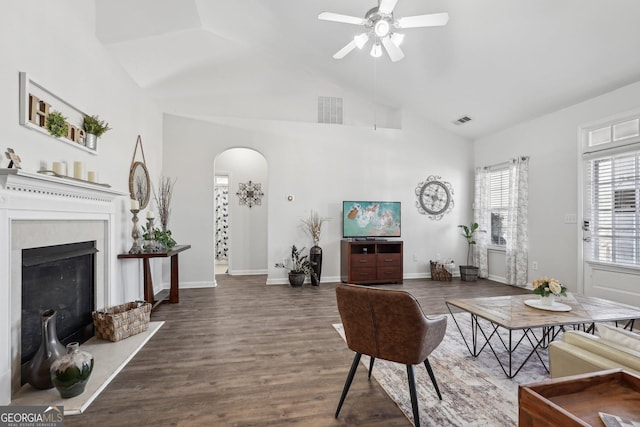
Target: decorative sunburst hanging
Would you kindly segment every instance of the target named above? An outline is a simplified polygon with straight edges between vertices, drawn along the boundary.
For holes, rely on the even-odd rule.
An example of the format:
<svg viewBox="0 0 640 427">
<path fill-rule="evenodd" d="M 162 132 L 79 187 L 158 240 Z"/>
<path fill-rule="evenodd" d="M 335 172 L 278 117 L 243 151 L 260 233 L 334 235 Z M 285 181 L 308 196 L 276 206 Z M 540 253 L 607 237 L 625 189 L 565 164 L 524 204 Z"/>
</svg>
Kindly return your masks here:
<svg viewBox="0 0 640 427">
<path fill-rule="evenodd" d="M 239 183 L 239 190 L 236 194 L 239 198 L 239 205 L 246 205 L 250 208 L 255 205 L 261 205 L 261 199 L 264 194 L 261 190 L 261 183 L 253 183 L 251 180 L 246 183 Z"/>
</svg>

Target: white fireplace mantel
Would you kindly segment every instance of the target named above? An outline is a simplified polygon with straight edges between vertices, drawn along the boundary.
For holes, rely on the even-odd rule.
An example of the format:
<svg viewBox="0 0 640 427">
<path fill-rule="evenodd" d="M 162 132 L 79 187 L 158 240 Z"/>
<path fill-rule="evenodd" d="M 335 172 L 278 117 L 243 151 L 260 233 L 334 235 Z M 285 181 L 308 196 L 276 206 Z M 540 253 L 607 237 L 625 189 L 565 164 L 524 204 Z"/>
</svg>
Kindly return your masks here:
<svg viewBox="0 0 640 427">
<path fill-rule="evenodd" d="M 27 172 L 20 169 L 0 169 L 0 185 L 3 190 L 44 195 L 49 195 L 61 197 L 82 199 L 107 202 L 111 202 L 114 198 L 129 194 L 124 192 L 111 189 L 109 185 L 94 183 L 69 177 L 62 177 L 52 176 L 40 173 Z"/>
<path fill-rule="evenodd" d="M 83 233 L 86 225 L 99 223 L 97 234 L 90 232 L 100 243 L 96 280 L 97 291 L 96 304 L 110 306 L 116 284 L 117 236 L 120 227 L 116 223 L 124 212 L 122 205 L 115 203 L 116 199 L 123 196 L 129 197 L 129 193 L 112 189 L 107 185 L 74 179 L 24 171 L 20 169 L 0 169 L 0 405 L 7 405 L 11 401 L 12 365 L 14 369 L 17 352 L 11 350 L 16 340 L 16 323 L 19 319 L 19 292 L 16 287 L 20 284 L 14 278 L 21 275 L 11 271 L 19 268 L 21 253 L 18 242 L 24 239 L 18 236 L 28 236 L 28 242 L 52 244 L 51 240 L 59 239 L 60 234 L 65 239 L 76 233 Z"/>
</svg>

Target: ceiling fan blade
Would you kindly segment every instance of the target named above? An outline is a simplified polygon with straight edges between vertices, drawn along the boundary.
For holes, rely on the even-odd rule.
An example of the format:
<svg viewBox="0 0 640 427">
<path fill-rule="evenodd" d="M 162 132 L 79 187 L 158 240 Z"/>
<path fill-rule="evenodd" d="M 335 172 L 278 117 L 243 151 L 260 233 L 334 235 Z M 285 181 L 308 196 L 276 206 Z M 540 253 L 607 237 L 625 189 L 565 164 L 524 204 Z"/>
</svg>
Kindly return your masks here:
<svg viewBox="0 0 640 427">
<path fill-rule="evenodd" d="M 335 54 L 333 56 L 334 59 L 341 59 L 357 47 L 357 44 L 355 40 L 351 40 L 351 41 Z"/>
<path fill-rule="evenodd" d="M 379 5 L 378 12 L 384 14 L 391 14 L 398 0 L 381 0 Z"/>
<path fill-rule="evenodd" d="M 445 12 L 446 13 L 440 13 L 424 15 L 421 15 L 399 18 L 395 24 L 396 28 L 414 28 L 418 27 L 441 26 L 446 25 L 449 19 L 449 15 Z"/>
<path fill-rule="evenodd" d="M 396 62 L 404 58 L 404 54 L 402 50 L 395 44 L 391 40 L 389 36 L 382 38 L 382 43 L 386 50 L 392 62 Z"/>
<path fill-rule="evenodd" d="M 338 14 L 330 12 L 323 12 L 318 15 L 318 19 L 322 20 L 338 22 L 359 25 L 364 25 L 366 21 L 364 18 L 360 18 L 346 15 Z"/>
</svg>

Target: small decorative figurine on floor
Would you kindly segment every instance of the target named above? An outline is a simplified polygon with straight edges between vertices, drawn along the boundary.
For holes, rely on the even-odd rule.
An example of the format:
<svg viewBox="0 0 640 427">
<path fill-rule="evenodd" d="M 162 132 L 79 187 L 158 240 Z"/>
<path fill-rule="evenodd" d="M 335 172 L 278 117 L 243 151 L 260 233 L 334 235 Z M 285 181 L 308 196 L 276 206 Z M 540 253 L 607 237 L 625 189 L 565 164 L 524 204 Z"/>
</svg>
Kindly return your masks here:
<svg viewBox="0 0 640 427">
<path fill-rule="evenodd" d="M 10 161 L 8 168 L 12 168 L 13 167 L 19 169 L 21 169 L 21 163 L 20 165 L 21 160 L 19 156 L 16 154 L 12 148 L 7 148 L 7 152 L 5 152 L 6 156 Z"/>
</svg>

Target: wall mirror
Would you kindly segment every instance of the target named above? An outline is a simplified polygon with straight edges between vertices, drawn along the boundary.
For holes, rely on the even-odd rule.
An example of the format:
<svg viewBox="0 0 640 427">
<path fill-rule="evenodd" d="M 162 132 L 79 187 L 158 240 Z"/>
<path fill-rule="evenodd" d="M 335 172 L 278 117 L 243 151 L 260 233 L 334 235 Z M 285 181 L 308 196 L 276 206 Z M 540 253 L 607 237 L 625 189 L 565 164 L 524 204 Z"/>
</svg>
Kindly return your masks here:
<svg viewBox="0 0 640 427">
<path fill-rule="evenodd" d="M 138 135 L 130 169 L 129 178 L 129 184 L 130 198 L 139 201 L 140 207 L 141 210 L 147 207 L 150 199 L 151 185 L 149 173 L 145 163 L 144 152 L 140 135 Z M 136 161 L 135 159 L 138 146 L 140 147 L 142 157 L 142 161 Z"/>
</svg>

